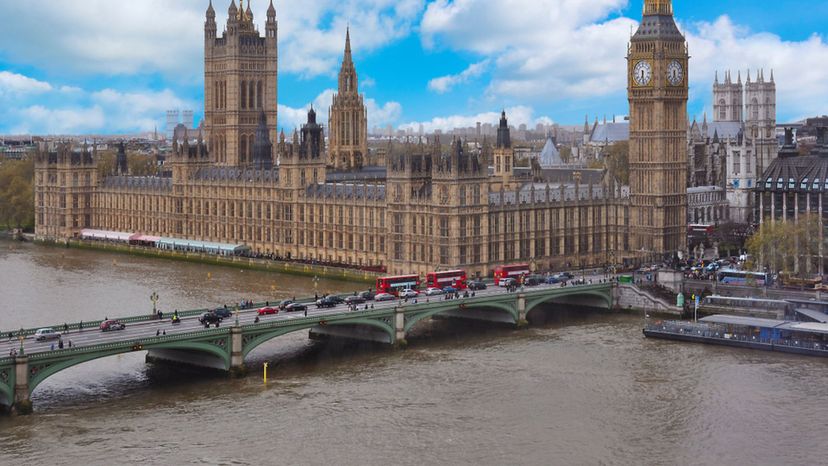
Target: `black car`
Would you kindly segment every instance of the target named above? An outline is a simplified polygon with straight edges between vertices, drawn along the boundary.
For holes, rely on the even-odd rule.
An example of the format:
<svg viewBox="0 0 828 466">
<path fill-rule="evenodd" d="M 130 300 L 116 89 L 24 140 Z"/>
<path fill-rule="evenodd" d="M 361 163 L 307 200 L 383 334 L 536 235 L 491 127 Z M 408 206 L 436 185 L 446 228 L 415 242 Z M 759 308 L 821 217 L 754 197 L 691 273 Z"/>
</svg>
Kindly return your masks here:
<svg viewBox="0 0 828 466">
<path fill-rule="evenodd" d="M 336 306 L 337 302 L 329 297 L 325 297 L 317 301 L 316 304 L 317 308 L 331 308 Z"/>
<path fill-rule="evenodd" d="M 292 303 L 287 305 L 284 309 L 287 312 L 302 312 L 307 310 L 307 306 L 301 303 Z"/>
<path fill-rule="evenodd" d="M 360 293 L 359 292 L 359 296 L 368 301 L 374 300 L 376 294 L 370 291 L 364 291 Z"/>
<path fill-rule="evenodd" d="M 324 298 L 330 300 L 336 304 L 341 304 L 345 302 L 345 299 L 339 296 L 335 295 L 329 295 Z"/>
<path fill-rule="evenodd" d="M 350 296 L 345 299 L 345 303 L 352 305 L 362 304 L 366 302 L 366 299 L 360 296 Z"/>
<path fill-rule="evenodd" d="M 483 290 L 487 289 L 487 285 L 482 281 L 473 281 L 468 284 L 468 289 L 474 291 Z"/>
<path fill-rule="evenodd" d="M 561 277 L 563 277 L 569 280 L 574 278 L 574 275 L 568 272 L 563 272 L 558 275 Z"/>
<path fill-rule="evenodd" d="M 207 312 L 202 314 L 198 319 L 201 324 L 205 325 L 209 325 L 221 322 L 222 318 L 217 315 L 216 313 L 211 311 L 212 312 Z"/>
<path fill-rule="evenodd" d="M 527 286 L 531 287 L 538 286 L 543 283 L 545 282 L 544 278 L 540 276 L 533 275 L 533 276 L 526 277 L 524 281 L 524 285 Z"/>
<path fill-rule="evenodd" d="M 228 318 L 232 316 L 232 311 L 229 309 L 225 308 L 221 307 L 223 308 L 218 308 L 213 311 L 216 315 L 222 319 Z"/>
<path fill-rule="evenodd" d="M 294 303 L 294 301 L 290 299 L 284 299 L 286 300 L 282 300 L 279 304 L 279 308 L 280 310 L 284 310 L 290 305 Z"/>
</svg>

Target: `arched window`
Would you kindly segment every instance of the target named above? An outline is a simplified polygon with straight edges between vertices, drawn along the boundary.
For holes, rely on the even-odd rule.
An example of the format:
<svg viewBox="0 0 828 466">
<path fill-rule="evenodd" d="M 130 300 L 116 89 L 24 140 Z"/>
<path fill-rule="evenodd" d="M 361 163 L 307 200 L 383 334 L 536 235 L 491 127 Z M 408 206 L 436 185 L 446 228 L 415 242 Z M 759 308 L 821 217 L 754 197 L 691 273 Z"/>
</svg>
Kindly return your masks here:
<svg viewBox="0 0 828 466">
<path fill-rule="evenodd" d="M 253 109 L 255 104 L 255 90 L 254 81 L 250 81 L 249 84 L 249 96 L 248 105 L 250 109 Z"/>
<path fill-rule="evenodd" d="M 726 112 L 726 101 L 723 99 L 719 101 L 719 104 L 720 108 L 719 117 L 720 121 L 724 121 L 727 119 Z"/>
<path fill-rule="evenodd" d="M 759 117 L 759 103 L 758 101 L 755 97 L 751 102 L 751 116 L 752 120 L 757 121 L 758 121 Z"/>
<path fill-rule="evenodd" d="M 240 145 L 239 162 L 245 163 L 245 160 L 247 152 L 247 140 L 246 136 L 242 135 L 240 141 Z"/>
<path fill-rule="evenodd" d="M 245 109 L 247 108 L 246 101 L 247 89 L 247 85 L 246 81 L 242 81 L 240 85 L 240 107 L 241 109 Z"/>
<path fill-rule="evenodd" d="M 263 107 L 263 90 L 262 81 L 258 81 L 257 84 L 257 107 L 260 109 L 264 108 Z"/>
</svg>

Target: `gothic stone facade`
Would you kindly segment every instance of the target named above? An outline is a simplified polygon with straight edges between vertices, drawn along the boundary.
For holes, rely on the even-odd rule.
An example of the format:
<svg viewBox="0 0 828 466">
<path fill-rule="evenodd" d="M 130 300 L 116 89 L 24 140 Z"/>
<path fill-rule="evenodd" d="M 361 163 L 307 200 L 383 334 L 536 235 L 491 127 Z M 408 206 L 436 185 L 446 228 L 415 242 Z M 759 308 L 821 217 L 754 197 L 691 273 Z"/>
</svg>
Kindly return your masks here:
<svg viewBox="0 0 828 466">
<path fill-rule="evenodd" d="M 276 11 L 269 9 L 265 37 L 256 39 L 250 11 L 242 15 L 232 4 L 225 37 L 215 40 L 214 11 L 207 11 L 206 50 L 206 138 L 193 140 L 186 135 L 176 140 L 169 160 L 170 176 L 144 177 L 113 175 L 98 179 L 95 155 L 65 146 L 42 150 L 36 157 L 36 235 L 41 239 L 77 237 L 83 227 L 207 241 L 246 244 L 255 252 L 361 266 L 385 266 L 389 273 L 423 273 L 439 268 L 463 267 L 473 274 L 488 275 L 497 264 L 528 261 L 538 270 L 617 263 L 647 251 L 655 255 L 685 249 L 686 161 L 682 148 L 686 143 L 687 49 L 673 21 L 670 1 L 647 0 L 643 26 L 630 45 L 631 161 L 632 189 L 620 186 L 607 176 L 600 182 L 583 183 L 576 172 L 570 181 L 523 178 L 513 169 L 514 154 L 504 113 L 496 146 L 454 140 L 449 144 L 421 140 L 388 149 L 386 166 L 357 169 L 359 161 L 348 157 L 348 166 L 328 167 L 323 134 L 312 110 L 302 131 L 268 146 L 275 139 Z M 345 58 L 340 93 L 356 91 L 356 76 Z M 280 162 L 271 167 L 253 162 L 253 153 L 271 147 Z M 650 69 L 651 79 L 639 84 L 633 82 L 643 61 Z"/>
</svg>

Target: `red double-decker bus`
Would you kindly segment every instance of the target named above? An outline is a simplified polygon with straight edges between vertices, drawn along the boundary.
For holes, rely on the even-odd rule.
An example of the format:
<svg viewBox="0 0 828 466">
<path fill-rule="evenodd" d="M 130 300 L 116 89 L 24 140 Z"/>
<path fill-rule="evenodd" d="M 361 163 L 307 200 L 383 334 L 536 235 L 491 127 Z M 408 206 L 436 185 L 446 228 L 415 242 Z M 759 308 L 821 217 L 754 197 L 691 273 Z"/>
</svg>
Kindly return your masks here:
<svg viewBox="0 0 828 466">
<path fill-rule="evenodd" d="M 447 286 L 451 286 L 459 290 L 463 290 L 467 288 L 467 275 L 465 270 L 461 270 L 455 270 L 436 272 L 429 272 L 426 276 L 426 286 L 441 289 Z"/>
<path fill-rule="evenodd" d="M 416 290 L 420 284 L 419 275 L 406 275 L 404 276 L 378 277 L 376 281 L 376 287 L 377 293 L 383 293 L 398 294 L 399 291 L 407 289 L 411 289 Z"/>
<path fill-rule="evenodd" d="M 516 264 L 512 265 L 503 265 L 495 267 L 494 275 L 495 285 L 503 278 L 513 278 L 517 280 L 522 276 L 526 276 L 530 274 L 530 269 L 529 264 Z"/>
</svg>

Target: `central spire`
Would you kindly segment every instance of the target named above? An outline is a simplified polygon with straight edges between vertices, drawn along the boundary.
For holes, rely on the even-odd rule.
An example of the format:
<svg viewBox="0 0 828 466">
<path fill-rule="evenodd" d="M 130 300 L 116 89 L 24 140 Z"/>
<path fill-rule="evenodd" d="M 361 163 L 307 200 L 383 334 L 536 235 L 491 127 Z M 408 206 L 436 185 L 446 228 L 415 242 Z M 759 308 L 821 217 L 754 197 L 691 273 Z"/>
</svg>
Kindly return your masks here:
<svg viewBox="0 0 828 466">
<path fill-rule="evenodd" d="M 672 4 L 672 0 L 645 0 L 644 9 L 644 16 L 655 15 L 665 15 L 672 16 L 673 12 Z"/>
<path fill-rule="evenodd" d="M 349 63 L 352 62 L 351 49 L 350 39 L 349 26 L 346 29 L 346 37 L 344 61 Z"/>
</svg>

